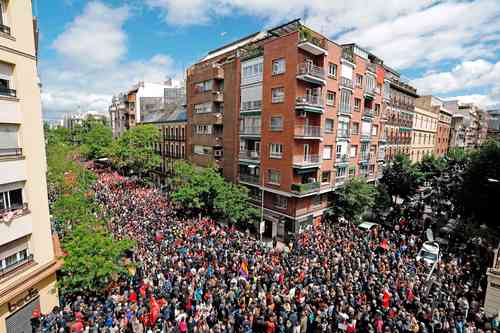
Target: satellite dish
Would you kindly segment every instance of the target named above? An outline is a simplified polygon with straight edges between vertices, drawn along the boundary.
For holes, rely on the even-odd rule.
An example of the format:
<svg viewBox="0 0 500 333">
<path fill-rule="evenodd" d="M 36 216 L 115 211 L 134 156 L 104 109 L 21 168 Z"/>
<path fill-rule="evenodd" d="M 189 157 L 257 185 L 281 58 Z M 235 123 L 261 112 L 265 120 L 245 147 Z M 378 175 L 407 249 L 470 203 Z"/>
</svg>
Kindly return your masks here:
<svg viewBox="0 0 500 333">
<path fill-rule="evenodd" d="M 426 235 L 427 239 L 429 242 L 433 242 L 434 240 L 433 232 L 432 232 L 431 228 L 428 228 L 426 231 Z"/>
</svg>

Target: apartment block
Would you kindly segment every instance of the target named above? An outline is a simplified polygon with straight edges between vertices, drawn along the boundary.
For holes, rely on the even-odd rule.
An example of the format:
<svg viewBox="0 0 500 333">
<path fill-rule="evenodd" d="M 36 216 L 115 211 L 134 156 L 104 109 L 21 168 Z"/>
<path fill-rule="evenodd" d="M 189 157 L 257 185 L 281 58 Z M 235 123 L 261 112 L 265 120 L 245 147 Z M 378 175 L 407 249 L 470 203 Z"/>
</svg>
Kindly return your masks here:
<svg viewBox="0 0 500 333">
<path fill-rule="evenodd" d="M 386 156 L 386 160 L 392 160 L 396 154 L 403 154 L 411 158 L 412 141 L 413 135 L 412 135 L 415 112 L 415 100 L 418 96 L 415 88 L 413 87 L 394 70 L 385 65 L 386 74 L 385 85 L 385 118 L 386 122 L 385 131 L 385 136 L 387 139 Z"/>
<path fill-rule="evenodd" d="M 487 138 L 495 139 L 500 140 L 500 104 L 496 105 L 492 105 L 488 106 L 486 110 L 488 113 L 488 129 Z"/>
<path fill-rule="evenodd" d="M 47 313 L 58 303 L 58 293 L 56 285 L 56 272 L 61 266 L 55 255 L 48 208 L 46 177 L 47 171 L 42 123 L 40 89 L 37 69 L 36 30 L 36 20 L 32 15 L 31 0 L 18 0 L 16 1 L 0 1 L 0 205 L 0 332 L 12 333 L 31 332 L 30 320 L 35 309 Z"/>
<path fill-rule="evenodd" d="M 154 144 L 156 152 L 160 155 L 161 159 L 160 164 L 153 174 L 153 179 L 157 185 L 162 186 L 166 185 L 166 179 L 172 172 L 176 161 L 186 158 L 186 137 L 187 115 L 185 108 L 181 106 L 166 114 L 161 114 L 161 116 L 151 121 L 145 121 L 144 124 L 152 124 L 158 127 L 160 134 L 160 138 L 158 142 Z"/>
<path fill-rule="evenodd" d="M 252 35 L 213 51 L 187 70 L 187 155 L 190 161 L 203 166 L 213 165 L 220 168 L 226 179 L 249 187 L 254 205 L 264 207 L 265 228 L 263 236 L 284 239 L 313 223 L 319 222 L 324 211 L 332 205 L 332 193 L 350 177 L 360 176 L 374 182 L 380 175 L 386 151 L 384 97 L 387 72 L 382 60 L 355 44 L 340 45 L 311 30 L 296 20 L 270 30 Z M 392 69 L 391 74 L 398 83 L 399 74 Z M 415 91 L 406 86 L 400 90 L 409 90 L 414 97 Z M 411 117 L 407 127 L 412 128 Z"/>
<path fill-rule="evenodd" d="M 114 96 L 108 110 L 109 112 L 111 126 L 114 137 L 118 137 L 126 130 L 137 125 L 139 123 L 150 121 L 151 117 L 155 117 L 154 114 L 171 105 L 178 106 L 183 105 L 185 101 L 185 88 L 173 86 L 171 79 L 163 83 L 154 83 L 141 81 L 134 85 L 127 91 Z"/>
</svg>

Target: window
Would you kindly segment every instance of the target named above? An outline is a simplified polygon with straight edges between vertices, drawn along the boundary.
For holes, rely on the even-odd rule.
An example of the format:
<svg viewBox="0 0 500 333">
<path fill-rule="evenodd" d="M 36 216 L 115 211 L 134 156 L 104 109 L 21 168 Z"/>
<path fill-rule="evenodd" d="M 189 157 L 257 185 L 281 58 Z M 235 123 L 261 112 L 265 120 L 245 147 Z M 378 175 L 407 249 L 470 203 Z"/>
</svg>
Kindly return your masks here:
<svg viewBox="0 0 500 333">
<path fill-rule="evenodd" d="M 327 91 L 327 105 L 331 106 L 335 106 L 336 98 L 336 93 L 332 91 Z"/>
<path fill-rule="evenodd" d="M 380 104 L 375 104 L 375 110 L 374 108 L 375 116 L 379 116 L 380 114 Z"/>
<path fill-rule="evenodd" d="M 276 170 L 269 169 L 268 172 L 268 183 L 279 185 L 280 183 L 280 171 Z"/>
<path fill-rule="evenodd" d="M 273 196 L 273 206 L 280 209 L 286 209 L 287 207 L 288 200 L 287 197 L 281 195 L 275 194 Z"/>
<path fill-rule="evenodd" d="M 322 173 L 321 182 L 324 183 L 330 183 L 331 179 L 331 172 L 329 171 L 323 171 Z"/>
<path fill-rule="evenodd" d="M 357 167 L 353 166 L 349 169 L 349 177 L 353 177 L 355 176 L 356 168 Z"/>
<path fill-rule="evenodd" d="M 18 137 L 18 125 L 4 124 L 0 124 L 0 155 L 7 155 L 16 154 L 16 150 L 19 146 Z"/>
<path fill-rule="evenodd" d="M 359 133 L 359 123 L 357 122 L 353 122 L 352 125 L 351 134 L 354 135 L 358 135 Z"/>
<path fill-rule="evenodd" d="M 333 63 L 329 63 L 329 70 L 328 75 L 333 78 L 336 78 L 337 76 L 337 65 Z"/>
<path fill-rule="evenodd" d="M 284 58 L 280 58 L 280 59 L 273 60 L 272 65 L 272 74 L 274 75 L 281 74 L 285 72 L 285 60 Z"/>
<path fill-rule="evenodd" d="M 272 116 L 271 119 L 271 131 L 279 131 L 283 130 L 283 120 L 282 116 Z"/>
<path fill-rule="evenodd" d="M 273 88 L 272 91 L 272 103 L 280 103 L 284 101 L 284 88 L 282 87 L 278 87 L 280 88 Z"/>
<path fill-rule="evenodd" d="M 359 74 L 356 74 L 356 87 L 360 87 L 361 88 L 363 84 L 363 76 Z"/>
<path fill-rule="evenodd" d="M 358 111 L 359 113 L 361 106 L 361 99 L 357 98 L 355 98 L 354 101 L 354 111 Z"/>
<path fill-rule="evenodd" d="M 332 119 L 326 119 L 325 122 L 325 133 L 333 133 L 334 129 L 334 120 Z"/>
<path fill-rule="evenodd" d="M 328 160 L 332 158 L 332 152 L 333 146 L 331 145 L 325 145 L 323 148 L 323 158 L 324 160 Z"/>
<path fill-rule="evenodd" d="M 3 192 L 0 192 L 0 212 L 5 211 L 19 209 L 23 207 L 23 202 L 22 189 L 16 189 L 7 191 Z"/>
<path fill-rule="evenodd" d="M 283 145 L 281 144 L 277 144 L 271 143 L 270 146 L 270 158 L 281 159 L 283 154 Z"/>
<path fill-rule="evenodd" d="M 212 125 L 194 125 L 195 127 L 195 133 L 199 135 L 211 135 L 212 133 Z M 177 128 L 176 130 L 176 135 L 177 133 Z"/>
<path fill-rule="evenodd" d="M 194 106 L 194 112 L 198 114 L 203 113 L 208 113 L 212 112 L 212 103 L 210 102 L 206 102 L 208 103 L 196 104 Z"/>
<path fill-rule="evenodd" d="M 20 250 L 13 250 L 18 252 L 16 252 L 0 259 L 0 269 L 4 270 L 5 271 L 9 271 L 11 267 L 13 269 L 15 265 L 21 264 L 28 259 L 28 250 L 29 249 L 25 248 Z M 21 244 L 18 246 L 27 246 L 27 244 Z"/>
<path fill-rule="evenodd" d="M 336 177 L 338 178 L 342 178 L 346 176 L 346 167 L 337 167 L 336 170 Z"/>
<path fill-rule="evenodd" d="M 195 93 L 201 93 L 209 91 L 211 91 L 213 87 L 213 80 L 209 80 L 200 82 L 194 84 L 194 89 Z"/>
<path fill-rule="evenodd" d="M 213 148 L 208 146 L 196 145 L 194 145 L 193 148 L 193 153 L 199 155 L 211 155 L 213 150 Z M 173 151 L 173 146 L 172 149 Z"/>
<path fill-rule="evenodd" d="M 339 111 L 346 113 L 350 113 L 351 111 L 351 101 L 352 95 L 351 91 L 344 89 L 342 89 L 341 92 L 340 106 L 341 110 Z"/>
<path fill-rule="evenodd" d="M 372 128 L 372 136 L 377 136 L 378 134 L 378 125 L 373 125 Z"/>
<path fill-rule="evenodd" d="M 356 145 L 352 145 L 350 148 L 350 156 L 351 158 L 355 158 L 357 154 L 357 150 L 358 146 Z"/>
<path fill-rule="evenodd" d="M 263 65 L 263 57 L 259 57 L 243 62 L 242 61 L 241 84 L 244 85 L 251 84 L 257 82 L 262 81 Z"/>
<path fill-rule="evenodd" d="M 312 198 L 311 203 L 313 207 L 316 207 L 321 205 L 322 200 L 321 195 L 317 195 L 313 197 Z"/>
</svg>

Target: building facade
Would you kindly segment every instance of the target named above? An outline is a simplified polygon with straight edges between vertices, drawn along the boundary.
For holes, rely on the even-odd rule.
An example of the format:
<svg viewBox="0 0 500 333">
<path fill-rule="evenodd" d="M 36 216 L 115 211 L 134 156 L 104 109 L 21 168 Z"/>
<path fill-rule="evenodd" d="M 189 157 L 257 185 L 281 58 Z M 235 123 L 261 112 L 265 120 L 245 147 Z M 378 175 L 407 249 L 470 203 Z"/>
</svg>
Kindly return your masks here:
<svg viewBox="0 0 500 333">
<path fill-rule="evenodd" d="M 169 175 L 171 175 L 176 161 L 181 160 L 186 158 L 186 137 L 187 115 L 184 107 L 179 107 L 170 113 L 150 122 L 144 122 L 144 124 L 152 124 L 158 127 L 160 134 L 159 142 L 155 144 L 155 148 L 161 159 L 160 165 L 155 171 L 153 175 L 153 179 L 157 185 L 161 186 L 166 185 L 166 180 Z"/>
<path fill-rule="evenodd" d="M 488 131 L 487 136 L 488 138 L 500 140 L 500 105 L 492 105 L 488 107 L 487 107 L 486 111 L 488 112 Z"/>
<path fill-rule="evenodd" d="M 386 75 L 384 90 L 385 92 L 384 109 L 386 123 L 385 130 L 385 135 L 387 142 L 385 153 L 386 160 L 392 160 L 396 154 L 403 154 L 409 157 L 411 156 L 413 135 L 412 135 L 415 112 L 415 100 L 418 96 L 415 88 L 410 85 L 406 80 L 402 79 L 398 73 L 385 65 Z"/>
<path fill-rule="evenodd" d="M 0 298 L 0 332 L 12 333 L 31 332 L 30 320 L 34 309 L 47 313 L 58 303 L 58 292 L 56 286 L 56 272 L 61 264 L 55 257 L 49 218 L 46 179 L 46 165 L 42 123 L 40 89 L 37 70 L 36 43 L 37 33 L 34 29 L 31 1 L 26 0 L 1 1 L 0 58 Z"/>
<path fill-rule="evenodd" d="M 112 101 L 108 109 L 113 136 L 118 137 L 126 130 L 131 128 L 142 122 L 148 122 L 152 114 L 164 109 L 164 107 L 171 104 L 182 105 L 185 100 L 185 88 L 173 86 L 171 79 L 164 83 L 153 83 L 141 81 L 130 88 L 127 92 L 123 92 L 113 97 Z"/>
<path fill-rule="evenodd" d="M 419 104 L 417 98 L 417 106 L 415 108 L 415 114 L 413 120 L 412 145 L 410 157 L 413 162 L 420 162 L 425 156 L 429 156 L 433 154 L 435 149 L 436 136 L 438 124 L 438 115 L 432 107 L 426 108 Z"/>
<path fill-rule="evenodd" d="M 254 204 L 264 208 L 264 236 L 282 239 L 319 220 L 326 209 L 331 206 L 332 192 L 352 176 L 361 176 L 372 182 L 379 176 L 385 153 L 384 118 L 383 112 L 385 68 L 381 59 L 354 44 L 340 45 L 309 29 L 296 20 L 262 33 L 255 34 L 211 52 L 202 60 L 188 69 L 187 76 L 187 154 L 190 161 L 203 166 L 214 165 L 220 168 L 226 179 L 248 186 Z M 393 77 L 399 77 L 399 73 L 393 71 Z"/>
</svg>

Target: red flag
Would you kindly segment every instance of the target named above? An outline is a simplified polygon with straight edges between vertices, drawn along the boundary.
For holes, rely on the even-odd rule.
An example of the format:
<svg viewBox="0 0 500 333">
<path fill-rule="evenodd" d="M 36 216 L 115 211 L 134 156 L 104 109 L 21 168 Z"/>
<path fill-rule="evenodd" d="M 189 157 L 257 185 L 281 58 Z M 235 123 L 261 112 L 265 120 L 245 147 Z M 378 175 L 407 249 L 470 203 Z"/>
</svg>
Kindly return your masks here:
<svg viewBox="0 0 500 333">
<path fill-rule="evenodd" d="M 387 290 L 384 290 L 383 297 L 383 306 L 385 309 L 389 308 L 390 305 L 391 295 Z"/>
</svg>

